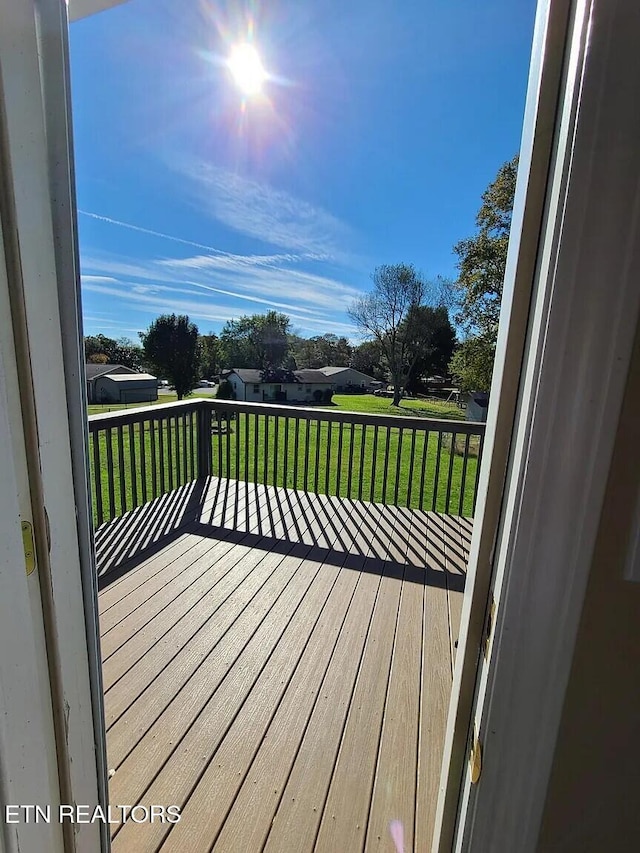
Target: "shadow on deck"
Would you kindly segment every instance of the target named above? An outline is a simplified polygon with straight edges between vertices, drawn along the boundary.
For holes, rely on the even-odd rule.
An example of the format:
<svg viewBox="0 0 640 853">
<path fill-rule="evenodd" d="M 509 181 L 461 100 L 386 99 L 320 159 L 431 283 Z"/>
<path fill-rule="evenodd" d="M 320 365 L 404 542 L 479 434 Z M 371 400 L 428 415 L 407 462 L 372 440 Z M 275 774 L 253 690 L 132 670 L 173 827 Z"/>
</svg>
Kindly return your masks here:
<svg viewBox="0 0 640 853">
<path fill-rule="evenodd" d="M 426 850 L 430 844 L 471 528 L 466 519 L 214 478 L 191 483 L 104 526 L 95 534 L 100 590 L 99 601 L 109 765 L 115 772 L 110 783 L 111 802 L 178 805 L 182 815 L 179 824 L 127 822 L 113 827 L 113 850 L 265 851 Z"/>
</svg>

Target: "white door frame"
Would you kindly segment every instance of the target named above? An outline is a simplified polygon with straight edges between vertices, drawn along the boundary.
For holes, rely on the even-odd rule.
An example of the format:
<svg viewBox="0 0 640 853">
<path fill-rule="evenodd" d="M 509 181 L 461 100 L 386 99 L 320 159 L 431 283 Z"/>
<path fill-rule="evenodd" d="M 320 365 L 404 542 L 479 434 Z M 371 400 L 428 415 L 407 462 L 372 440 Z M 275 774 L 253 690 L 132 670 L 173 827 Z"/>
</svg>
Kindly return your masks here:
<svg viewBox="0 0 640 853">
<path fill-rule="evenodd" d="M 57 0 L 0 0 L 0 124 L 2 136 L 2 223 L 19 400 L 28 471 L 31 519 L 35 536 L 42 619 L 48 663 L 48 682 L 58 777 L 59 801 L 66 804 L 106 805 L 106 767 L 103 706 L 97 630 L 96 582 L 89 509 L 83 367 L 69 103 L 66 4 Z M 97 823 L 62 824 L 65 850 L 94 851 L 108 848 L 107 826 Z M 2 765 L 4 779 L 18 774 L 23 785 L 40 786 L 29 770 Z M 45 849 L 35 841 L 32 826 L 23 826 L 20 850 Z M 11 425 L 15 439 L 18 421 L 14 396 L 8 398 Z M 6 850 L 13 850 L 17 842 L 4 826 Z M 0 522 L 9 529 L 20 519 L 2 518 Z M 9 732 L 17 731 L 17 720 L 7 720 Z M 29 658 L 25 647 L 18 656 Z"/>
<path fill-rule="evenodd" d="M 535 851 L 584 596 L 640 310 L 640 116 L 630 107 L 640 93 L 640 63 L 637 50 L 640 9 L 628 0 L 551 0 L 539 6 L 513 227 L 505 284 L 505 301 L 487 429 L 487 451 L 480 479 L 488 494 L 479 503 L 462 618 L 464 651 L 456 666 L 433 850 Z M 497 605 L 488 662 L 483 659 L 484 629 L 480 588 L 489 590 Z M 482 771 L 478 784 L 472 786 L 466 758 L 473 729 L 482 745 Z M 532 182 L 537 154 L 551 155 L 545 180 Z M 553 114 L 552 135 L 540 139 L 538 122 Z M 523 317 L 513 308 L 529 301 L 525 334 L 519 324 Z M 540 190 L 545 197 L 537 222 L 526 219 L 536 211 Z M 523 356 L 521 361 L 508 351 L 519 339 Z"/>
</svg>

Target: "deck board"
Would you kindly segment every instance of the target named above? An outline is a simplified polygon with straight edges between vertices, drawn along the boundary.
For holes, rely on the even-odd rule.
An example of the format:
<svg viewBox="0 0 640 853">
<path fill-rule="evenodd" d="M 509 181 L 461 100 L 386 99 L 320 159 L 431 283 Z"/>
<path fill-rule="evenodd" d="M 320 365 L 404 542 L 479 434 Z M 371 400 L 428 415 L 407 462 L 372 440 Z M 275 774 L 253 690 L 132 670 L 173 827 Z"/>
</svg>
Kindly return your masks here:
<svg viewBox="0 0 640 853">
<path fill-rule="evenodd" d="M 183 488 L 98 530 L 99 596 L 107 734 L 111 802 L 180 805 L 181 822 L 112 825 L 114 851 L 203 850 L 283 853 L 348 850 L 396 851 L 400 833 L 405 851 L 428 849 L 432 831 L 452 671 L 455 601 L 461 597 L 471 525 L 467 520 L 332 497 L 212 478 Z"/>
</svg>

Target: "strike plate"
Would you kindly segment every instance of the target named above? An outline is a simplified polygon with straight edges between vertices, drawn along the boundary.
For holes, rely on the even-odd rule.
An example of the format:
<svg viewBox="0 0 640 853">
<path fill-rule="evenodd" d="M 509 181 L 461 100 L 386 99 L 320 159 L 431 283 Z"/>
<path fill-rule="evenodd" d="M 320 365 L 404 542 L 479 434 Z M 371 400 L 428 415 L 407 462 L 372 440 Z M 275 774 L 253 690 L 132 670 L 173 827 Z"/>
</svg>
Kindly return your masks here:
<svg viewBox="0 0 640 853">
<path fill-rule="evenodd" d="M 35 546 L 33 536 L 33 529 L 31 523 L 22 520 L 21 527 L 26 570 L 27 577 L 35 570 L 36 566 Z"/>
</svg>

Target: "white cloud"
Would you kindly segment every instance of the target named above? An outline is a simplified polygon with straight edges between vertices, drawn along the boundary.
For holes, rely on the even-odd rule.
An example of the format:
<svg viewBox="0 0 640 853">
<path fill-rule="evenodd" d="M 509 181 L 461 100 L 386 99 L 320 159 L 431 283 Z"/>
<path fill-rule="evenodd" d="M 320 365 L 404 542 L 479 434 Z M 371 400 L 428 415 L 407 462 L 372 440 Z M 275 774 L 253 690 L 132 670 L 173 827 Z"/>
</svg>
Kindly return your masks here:
<svg viewBox="0 0 640 853">
<path fill-rule="evenodd" d="M 316 274 L 295 266 L 278 266 L 263 256 L 230 256 L 220 265 L 218 257 L 199 255 L 192 258 L 151 259 L 143 262 L 110 256 L 82 256 L 83 283 L 116 283 L 123 278 L 141 293 L 153 288 L 158 292 L 167 285 L 180 285 L 180 291 L 184 292 L 185 286 L 214 292 L 231 299 L 263 305 L 279 310 L 326 317 L 327 312 L 344 312 L 349 303 L 360 294 L 357 289 L 336 279 Z"/>
<path fill-rule="evenodd" d="M 205 162 L 176 157 L 167 164 L 183 177 L 189 179 L 191 192 L 202 209 L 227 226 L 243 234 L 269 244 L 304 253 L 309 259 L 324 260 L 346 260 L 347 255 L 342 247 L 354 235 L 349 227 L 327 211 L 283 191 Z"/>
<path fill-rule="evenodd" d="M 194 320 L 223 323 L 239 316 L 241 312 L 226 304 L 193 298 L 193 292 L 179 288 L 159 287 L 156 293 L 151 294 L 137 291 L 130 282 L 122 281 L 113 286 L 96 282 L 89 282 L 84 285 L 84 291 L 115 298 L 122 309 L 123 303 L 127 303 L 127 310 L 149 313 L 186 313 Z M 347 324 L 322 317 L 311 316 L 292 312 L 287 312 L 293 324 L 313 333 L 332 331 L 339 334 L 351 335 L 354 329 Z M 102 326 L 109 327 L 109 323 L 101 320 Z M 114 328 L 118 323 L 110 323 Z"/>
</svg>

